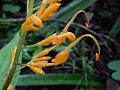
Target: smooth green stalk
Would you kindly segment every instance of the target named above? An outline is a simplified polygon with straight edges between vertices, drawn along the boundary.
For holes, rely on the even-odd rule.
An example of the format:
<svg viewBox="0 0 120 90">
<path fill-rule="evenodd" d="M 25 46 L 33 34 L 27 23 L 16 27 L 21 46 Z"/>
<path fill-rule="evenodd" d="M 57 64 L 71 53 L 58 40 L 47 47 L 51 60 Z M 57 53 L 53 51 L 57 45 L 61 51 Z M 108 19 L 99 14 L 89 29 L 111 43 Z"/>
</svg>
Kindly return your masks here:
<svg viewBox="0 0 120 90">
<path fill-rule="evenodd" d="M 75 19 L 78 15 L 78 14 L 82 13 L 82 12 L 86 14 L 86 17 L 88 20 L 89 21 L 88 17 L 85 11 L 81 10 L 77 12 L 67 24 L 64 28 L 62 32 L 65 33 L 69 30 L 68 29 Z"/>
<path fill-rule="evenodd" d="M 19 58 L 22 48 L 24 42 L 27 32 L 28 31 L 22 29 L 22 28 L 18 31 L 22 31 L 20 33 L 20 39 L 17 46 L 17 49 L 14 61 L 13 66 L 12 66 L 6 79 L 5 82 L 3 89 L 3 90 L 7 90 L 7 89 L 10 84 L 15 73 L 17 67 L 16 63 L 20 62 L 19 61 Z M 27 3 L 27 17 L 28 17 L 32 14 L 33 10 L 34 0 L 28 0 Z"/>
</svg>

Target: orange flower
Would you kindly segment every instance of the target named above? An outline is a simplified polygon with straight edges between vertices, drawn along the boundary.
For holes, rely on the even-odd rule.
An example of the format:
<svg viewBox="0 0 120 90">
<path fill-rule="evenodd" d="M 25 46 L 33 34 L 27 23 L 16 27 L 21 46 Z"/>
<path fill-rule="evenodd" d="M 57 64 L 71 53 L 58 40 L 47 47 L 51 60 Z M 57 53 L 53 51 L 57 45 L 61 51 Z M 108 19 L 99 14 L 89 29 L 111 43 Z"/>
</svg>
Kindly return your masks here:
<svg viewBox="0 0 120 90">
<path fill-rule="evenodd" d="M 22 28 L 28 31 L 30 31 L 38 29 L 38 28 L 43 26 L 43 24 L 41 20 L 38 16 L 34 15 L 30 15 L 32 16 L 28 17 L 26 21 L 22 24 Z"/>
<path fill-rule="evenodd" d="M 39 17 L 42 21 L 46 21 L 47 20 L 52 16 L 53 16 L 56 11 L 57 11 L 61 4 L 59 3 L 53 3 L 55 4 L 50 4 L 47 9 L 43 12 L 44 13 L 39 16 Z"/>
<path fill-rule="evenodd" d="M 55 44 L 57 46 L 58 46 L 63 43 L 66 39 L 70 40 L 72 42 L 76 39 L 75 35 L 71 32 L 67 32 L 67 33 L 58 34 L 58 36 L 56 33 L 41 41 L 37 43 L 37 45 L 48 46 L 46 45 Z"/>
<path fill-rule="evenodd" d="M 42 61 L 40 62 L 31 62 L 30 65 L 33 66 L 41 67 L 52 66 L 54 65 L 54 63 L 50 63 Z"/>
<path fill-rule="evenodd" d="M 42 3 L 53 3 L 60 2 L 62 0 L 42 0 Z"/>
<path fill-rule="evenodd" d="M 51 59 L 51 57 L 49 56 L 44 56 L 42 57 L 34 59 L 37 61 L 46 61 Z"/>
<path fill-rule="evenodd" d="M 56 44 L 58 46 L 61 44 L 67 39 L 73 42 L 76 38 L 74 34 L 70 32 L 66 32 L 68 33 L 64 33 L 60 35 L 58 35 L 58 36 L 53 43 L 54 44 Z"/>
<path fill-rule="evenodd" d="M 96 61 L 99 61 L 100 56 L 99 53 L 96 53 L 95 55 Z"/>
<path fill-rule="evenodd" d="M 46 46 L 52 43 L 57 37 L 56 33 L 43 40 L 37 43 L 37 45 L 41 45 Z"/>
<path fill-rule="evenodd" d="M 32 58 L 35 59 L 43 56 L 49 53 L 51 49 L 48 48 L 44 50 L 39 53 Z"/>
<path fill-rule="evenodd" d="M 67 60 L 69 56 L 69 52 L 65 50 L 61 52 L 56 55 L 54 59 L 52 59 L 52 61 L 57 67 L 57 65 L 62 64 Z"/>
<path fill-rule="evenodd" d="M 27 65 L 31 70 L 37 74 L 45 74 L 45 73 L 42 69 L 41 67 L 36 67 L 29 65 Z"/>
</svg>

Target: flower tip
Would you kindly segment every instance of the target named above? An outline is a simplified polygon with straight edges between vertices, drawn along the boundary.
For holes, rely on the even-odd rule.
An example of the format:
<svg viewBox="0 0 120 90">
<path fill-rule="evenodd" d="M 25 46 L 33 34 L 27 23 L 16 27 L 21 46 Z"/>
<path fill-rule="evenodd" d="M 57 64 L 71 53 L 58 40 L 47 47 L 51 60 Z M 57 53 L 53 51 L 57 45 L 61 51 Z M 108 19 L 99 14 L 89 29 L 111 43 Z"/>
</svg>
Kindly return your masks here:
<svg viewBox="0 0 120 90">
<path fill-rule="evenodd" d="M 96 52 L 95 56 L 97 63 L 99 60 L 100 55 L 97 53 Z"/>
<path fill-rule="evenodd" d="M 88 23 L 85 23 L 85 26 L 88 30 L 89 24 Z"/>
</svg>

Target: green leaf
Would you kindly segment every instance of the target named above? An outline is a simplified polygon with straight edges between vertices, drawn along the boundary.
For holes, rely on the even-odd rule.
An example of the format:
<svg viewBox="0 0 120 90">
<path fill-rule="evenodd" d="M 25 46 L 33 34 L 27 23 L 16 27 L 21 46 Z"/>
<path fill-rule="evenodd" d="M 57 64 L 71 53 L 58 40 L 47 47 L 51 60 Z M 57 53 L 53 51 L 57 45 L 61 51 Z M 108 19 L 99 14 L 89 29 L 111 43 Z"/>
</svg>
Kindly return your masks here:
<svg viewBox="0 0 120 90">
<path fill-rule="evenodd" d="M 113 61 L 108 64 L 108 68 L 112 70 L 119 71 L 120 71 L 120 61 L 116 60 L 114 61 Z"/>
<path fill-rule="evenodd" d="M 9 69 L 10 71 L 11 58 L 13 49 L 14 49 L 18 42 L 20 38 L 19 35 L 19 33 L 17 33 L 12 41 L 11 41 L 4 47 L 0 50 L 0 90 L 2 90 L 2 88 L 4 84 L 5 79 L 7 76 Z M 17 80 L 17 79 L 19 72 L 18 70 L 14 76 L 13 80 L 12 81 L 12 86 L 14 87 Z"/>
<path fill-rule="evenodd" d="M 109 34 L 109 35 L 111 38 L 115 38 L 115 37 L 118 33 L 119 31 L 120 33 L 120 16 L 119 16 L 116 21 L 114 25 Z"/>
<path fill-rule="evenodd" d="M 118 81 L 120 81 L 120 71 L 119 71 L 112 73 L 112 78 Z"/>
<path fill-rule="evenodd" d="M 14 13 L 19 11 L 20 10 L 20 6 L 16 5 L 8 4 L 4 4 L 3 6 L 3 10 L 6 11 Z"/>
<path fill-rule="evenodd" d="M 17 86 L 22 86 L 37 85 L 76 85 L 83 76 L 82 74 L 51 74 L 41 75 L 29 74 L 27 75 L 20 75 L 17 83 Z M 88 86 L 99 87 L 103 87 L 105 86 L 104 82 L 105 81 L 97 77 L 95 79 L 95 75 L 93 79 L 93 77 L 90 78 L 92 79 L 88 81 Z M 82 83 L 79 85 L 84 86 L 85 86 L 85 80 L 82 80 Z"/>
</svg>

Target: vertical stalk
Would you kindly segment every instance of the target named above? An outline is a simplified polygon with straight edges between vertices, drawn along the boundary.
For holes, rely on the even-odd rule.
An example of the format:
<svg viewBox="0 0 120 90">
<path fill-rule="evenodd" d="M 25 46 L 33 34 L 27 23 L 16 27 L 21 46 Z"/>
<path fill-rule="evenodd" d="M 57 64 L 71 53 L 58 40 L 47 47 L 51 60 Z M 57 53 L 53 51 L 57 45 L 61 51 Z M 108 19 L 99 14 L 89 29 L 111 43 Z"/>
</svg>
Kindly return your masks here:
<svg viewBox="0 0 120 90">
<path fill-rule="evenodd" d="M 24 42 L 27 32 L 25 29 L 24 31 L 21 27 L 20 32 L 21 30 L 20 35 L 20 39 L 17 46 L 17 49 L 14 61 L 12 68 L 11 68 L 7 77 L 4 84 L 3 89 L 3 90 L 7 90 L 8 87 L 11 82 L 16 70 L 17 66 L 16 62 L 17 64 L 19 62 L 19 58 L 22 48 Z M 27 17 L 28 17 L 32 14 L 33 10 L 34 0 L 27 0 Z"/>
</svg>

